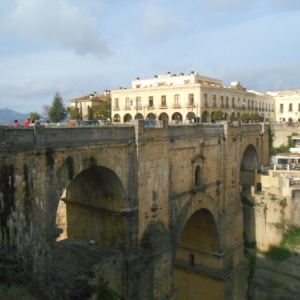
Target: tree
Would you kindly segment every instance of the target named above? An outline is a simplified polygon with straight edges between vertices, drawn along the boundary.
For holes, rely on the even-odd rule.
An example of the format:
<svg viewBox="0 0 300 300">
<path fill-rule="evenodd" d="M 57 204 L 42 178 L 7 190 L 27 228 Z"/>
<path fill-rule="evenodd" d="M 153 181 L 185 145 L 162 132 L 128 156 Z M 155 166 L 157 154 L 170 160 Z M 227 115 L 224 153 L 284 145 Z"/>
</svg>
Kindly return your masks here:
<svg viewBox="0 0 300 300">
<path fill-rule="evenodd" d="M 251 116 L 251 120 L 254 121 L 260 121 L 261 119 L 261 117 L 258 112 L 256 112 Z"/>
<path fill-rule="evenodd" d="M 219 120 L 217 121 L 223 120 L 223 111 L 219 110 L 218 110 L 214 112 L 213 117 L 214 120 Z"/>
<path fill-rule="evenodd" d="M 94 117 L 97 118 L 104 120 L 110 119 L 111 117 L 111 100 L 109 97 L 107 101 L 103 101 L 101 106 L 98 110 L 94 112 Z"/>
<path fill-rule="evenodd" d="M 52 105 L 49 110 L 48 113 L 49 119 L 53 122 L 59 122 L 63 120 L 67 115 L 66 109 L 63 103 L 63 100 L 59 92 L 56 92 L 56 93 L 53 100 Z"/>
<path fill-rule="evenodd" d="M 230 121 L 233 121 L 237 120 L 237 119 L 234 112 L 232 112 L 230 116 Z"/>
<path fill-rule="evenodd" d="M 33 121 L 41 119 L 40 118 L 40 114 L 39 114 L 36 112 L 31 112 L 30 115 L 30 119 Z"/>
<path fill-rule="evenodd" d="M 70 120 L 75 120 L 82 119 L 81 115 L 80 114 L 79 109 L 75 107 L 67 107 L 66 109 L 70 116 Z"/>
<path fill-rule="evenodd" d="M 249 113 L 248 112 L 244 112 L 241 117 L 241 119 L 244 123 L 245 121 L 248 122 L 251 118 L 251 117 Z"/>
</svg>

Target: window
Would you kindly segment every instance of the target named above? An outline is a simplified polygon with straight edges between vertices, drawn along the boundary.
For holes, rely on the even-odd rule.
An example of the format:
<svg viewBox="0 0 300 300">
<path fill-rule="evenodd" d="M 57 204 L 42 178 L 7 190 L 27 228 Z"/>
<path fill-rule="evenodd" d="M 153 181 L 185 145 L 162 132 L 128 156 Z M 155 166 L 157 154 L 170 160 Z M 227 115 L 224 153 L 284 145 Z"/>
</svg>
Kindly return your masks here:
<svg viewBox="0 0 300 300">
<path fill-rule="evenodd" d="M 280 104 L 280 112 L 283 112 L 284 111 L 284 107 L 283 104 Z"/>
<path fill-rule="evenodd" d="M 230 98 L 226 97 L 226 108 L 229 108 L 229 99 Z"/>
<path fill-rule="evenodd" d="M 293 107 L 292 103 L 289 103 L 289 112 L 292 112 L 293 111 Z"/>
<path fill-rule="evenodd" d="M 114 100 L 114 109 L 119 109 L 119 100 L 120 99 L 116 98 Z"/>
<path fill-rule="evenodd" d="M 204 106 L 206 106 L 207 108 L 208 104 L 208 96 L 205 92 L 204 97 Z"/>
<path fill-rule="evenodd" d="M 149 108 L 153 108 L 154 106 L 153 100 L 153 96 L 149 96 L 148 102 Z"/>
<path fill-rule="evenodd" d="M 298 111 L 300 111 L 300 103 L 298 103 Z"/>
<path fill-rule="evenodd" d="M 194 255 L 192 254 L 190 254 L 190 266 L 194 266 Z"/>
<path fill-rule="evenodd" d="M 236 98 L 232 97 L 232 108 L 236 107 L 235 106 L 235 99 Z"/>
<path fill-rule="evenodd" d="M 180 95 L 179 94 L 175 94 L 174 97 L 174 106 L 176 107 L 180 107 Z"/>
<path fill-rule="evenodd" d="M 166 103 L 166 96 L 164 95 L 162 96 L 161 97 L 161 107 L 166 107 L 167 106 Z"/>
<path fill-rule="evenodd" d="M 216 99 L 216 95 L 213 95 L 213 107 L 217 107 Z"/>
<path fill-rule="evenodd" d="M 131 104 L 130 103 L 130 98 L 128 97 L 126 97 L 125 101 L 125 105 L 127 109 L 130 108 Z"/>
<path fill-rule="evenodd" d="M 195 186 L 199 186 L 201 182 L 201 170 L 200 166 L 197 166 L 195 172 Z"/>
<path fill-rule="evenodd" d="M 142 108 L 141 97 L 136 97 L 136 101 L 137 109 L 141 109 Z"/>
<path fill-rule="evenodd" d="M 224 102 L 223 104 L 224 100 L 224 97 L 222 96 L 220 96 L 220 100 L 221 104 L 220 102 L 221 107 L 224 107 Z"/>
<path fill-rule="evenodd" d="M 194 102 L 194 94 L 189 94 L 188 97 L 188 106 L 193 106 Z"/>
</svg>

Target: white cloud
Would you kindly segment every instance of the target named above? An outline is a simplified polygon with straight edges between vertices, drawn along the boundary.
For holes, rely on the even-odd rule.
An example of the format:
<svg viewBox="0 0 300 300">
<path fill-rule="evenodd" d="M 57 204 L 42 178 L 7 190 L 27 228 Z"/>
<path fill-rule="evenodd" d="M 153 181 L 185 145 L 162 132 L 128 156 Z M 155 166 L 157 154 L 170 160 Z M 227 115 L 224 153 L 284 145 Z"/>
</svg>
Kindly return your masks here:
<svg viewBox="0 0 300 300">
<path fill-rule="evenodd" d="M 88 14 L 87 11 L 76 5 L 71 1 L 67 0 L 17 0 L 15 7 L 11 14 L 4 20 L 3 25 L 6 28 L 11 30 L 26 39 L 33 39 L 38 38 L 46 44 L 50 45 L 54 43 L 65 49 L 72 50 L 78 55 L 82 55 L 91 54 L 100 58 L 107 56 L 111 52 L 107 41 L 103 35 L 100 25 L 96 18 Z"/>
<path fill-rule="evenodd" d="M 147 6 L 144 15 L 144 34 L 150 37 L 156 37 L 165 36 L 168 32 L 176 30 L 183 30 L 187 28 L 187 24 L 179 19 L 177 18 L 173 18 L 169 16 L 159 7 L 155 3 L 150 2 Z"/>
</svg>

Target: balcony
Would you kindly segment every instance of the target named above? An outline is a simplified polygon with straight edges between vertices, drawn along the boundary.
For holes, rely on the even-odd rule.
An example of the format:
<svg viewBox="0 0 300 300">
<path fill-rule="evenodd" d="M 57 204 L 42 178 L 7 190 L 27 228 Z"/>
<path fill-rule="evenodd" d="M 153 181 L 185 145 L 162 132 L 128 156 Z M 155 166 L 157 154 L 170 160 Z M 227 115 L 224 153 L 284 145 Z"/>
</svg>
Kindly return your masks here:
<svg viewBox="0 0 300 300">
<path fill-rule="evenodd" d="M 114 105 L 113 110 L 116 111 L 120 110 L 119 106 L 115 106 Z"/>
<path fill-rule="evenodd" d="M 175 105 L 174 103 L 172 107 L 175 109 L 178 108 L 181 108 L 181 104 L 180 103 L 176 103 Z"/>
<path fill-rule="evenodd" d="M 169 107 L 165 104 L 167 103 L 161 103 L 159 106 L 160 109 L 165 109 Z"/>
<path fill-rule="evenodd" d="M 205 107 L 209 107 L 209 103 L 207 102 L 205 102 L 203 106 Z"/>
</svg>

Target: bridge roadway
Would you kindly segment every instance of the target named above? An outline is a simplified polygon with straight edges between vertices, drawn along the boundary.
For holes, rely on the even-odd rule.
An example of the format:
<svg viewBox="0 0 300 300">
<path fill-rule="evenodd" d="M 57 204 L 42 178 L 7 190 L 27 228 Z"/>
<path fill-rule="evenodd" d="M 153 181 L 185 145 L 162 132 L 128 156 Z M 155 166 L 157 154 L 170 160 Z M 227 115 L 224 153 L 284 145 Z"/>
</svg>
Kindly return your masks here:
<svg viewBox="0 0 300 300">
<path fill-rule="evenodd" d="M 158 122 L 152 125 L 139 119 L 128 125 L 92 127 L 49 128 L 40 126 L 26 128 L 0 127 L 0 193 L 1 245 L 8 251 L 13 248 L 21 250 L 25 243 L 39 240 L 37 247 L 44 248 L 47 243 L 57 244 L 69 241 L 85 244 L 87 248 L 93 246 L 107 249 L 104 260 L 94 262 L 101 266 L 102 275 L 109 279 L 110 285 L 126 299 L 244 299 L 247 287 L 243 250 L 243 211 L 239 192 L 255 185 L 254 175 L 260 164 L 269 164 L 269 138 L 266 124 L 231 124 L 227 122 L 215 124 L 170 125 Z"/>
</svg>

